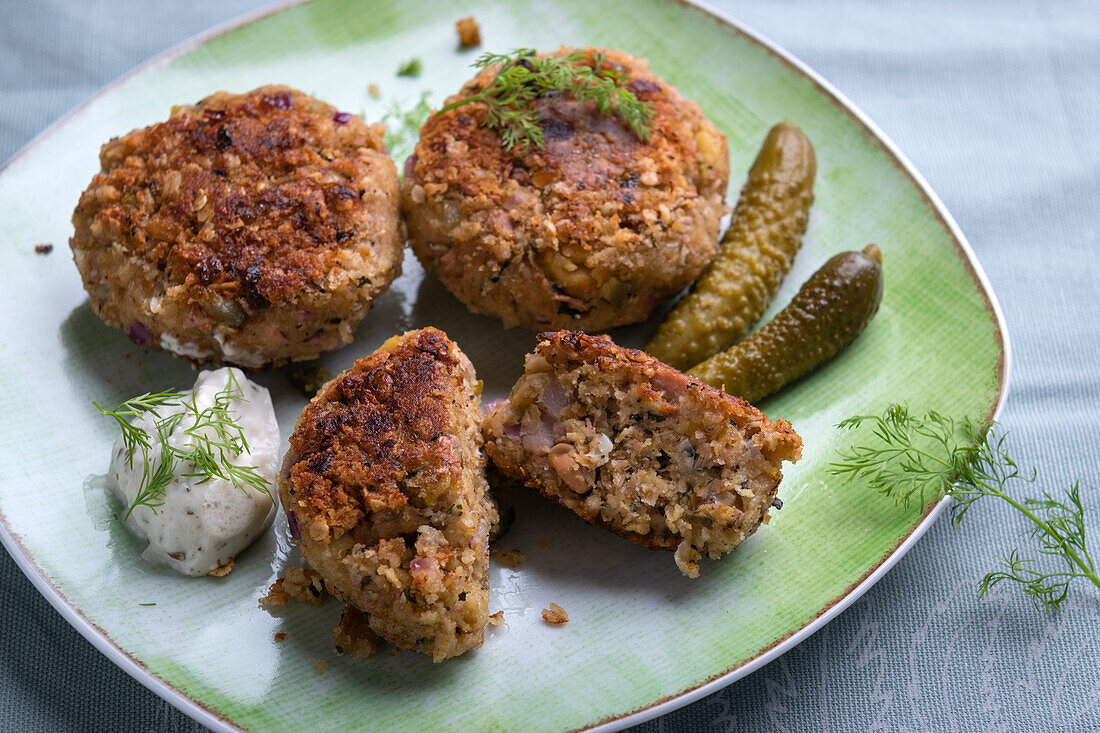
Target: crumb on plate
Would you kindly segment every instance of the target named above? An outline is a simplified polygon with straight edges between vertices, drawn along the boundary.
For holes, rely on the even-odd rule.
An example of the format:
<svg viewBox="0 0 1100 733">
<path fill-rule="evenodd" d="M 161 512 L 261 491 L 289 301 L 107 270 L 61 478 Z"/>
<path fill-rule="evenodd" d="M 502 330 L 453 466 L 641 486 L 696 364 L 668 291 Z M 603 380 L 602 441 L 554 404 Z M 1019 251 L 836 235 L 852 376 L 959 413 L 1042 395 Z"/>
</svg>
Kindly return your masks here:
<svg viewBox="0 0 1100 733">
<path fill-rule="evenodd" d="M 460 41 L 461 48 L 469 48 L 481 45 L 480 30 L 477 22 L 473 16 L 469 16 L 458 20 L 455 25 Z"/>
<path fill-rule="evenodd" d="M 544 621 L 549 624 L 556 625 L 567 623 L 569 619 L 567 612 L 560 606 L 555 603 L 550 603 L 548 609 L 543 609 L 541 613 Z"/>
<path fill-rule="evenodd" d="M 500 566 L 510 569 L 515 569 L 521 566 L 527 562 L 528 556 L 523 551 L 516 549 L 506 549 L 502 550 L 496 550 L 492 552 L 492 556 Z"/>
<path fill-rule="evenodd" d="M 322 578 L 316 571 L 288 566 L 284 572 L 284 577 L 277 579 L 271 586 L 267 595 L 258 602 L 263 607 L 285 606 L 292 601 L 304 602 L 312 606 L 319 606 L 324 594 L 324 587 Z"/>
<path fill-rule="evenodd" d="M 218 577 L 216 578 L 224 577 L 230 573 L 235 567 L 235 561 L 231 558 L 224 564 L 211 570 L 207 574 L 211 577 Z"/>
</svg>

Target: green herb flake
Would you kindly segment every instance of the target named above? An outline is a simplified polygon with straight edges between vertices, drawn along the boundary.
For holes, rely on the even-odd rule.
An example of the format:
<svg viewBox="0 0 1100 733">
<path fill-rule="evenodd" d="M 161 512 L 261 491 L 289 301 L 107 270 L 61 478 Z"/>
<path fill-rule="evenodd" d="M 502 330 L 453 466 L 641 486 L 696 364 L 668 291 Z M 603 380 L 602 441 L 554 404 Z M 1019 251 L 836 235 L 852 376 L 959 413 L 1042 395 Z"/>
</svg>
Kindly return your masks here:
<svg viewBox="0 0 1100 733">
<path fill-rule="evenodd" d="M 392 105 L 390 110 L 384 114 L 381 120 L 387 129 L 383 140 L 393 160 L 398 161 L 399 172 L 401 168 L 400 162 L 413 152 L 415 142 L 418 138 L 420 128 L 432 111 L 431 107 L 427 101 L 431 91 L 424 90 L 416 103 L 407 109 L 403 109 L 396 102 Z"/>
<path fill-rule="evenodd" d="M 422 69 L 422 63 L 420 59 L 415 57 L 400 65 L 397 71 L 398 76 L 415 78 L 420 76 Z"/>
</svg>

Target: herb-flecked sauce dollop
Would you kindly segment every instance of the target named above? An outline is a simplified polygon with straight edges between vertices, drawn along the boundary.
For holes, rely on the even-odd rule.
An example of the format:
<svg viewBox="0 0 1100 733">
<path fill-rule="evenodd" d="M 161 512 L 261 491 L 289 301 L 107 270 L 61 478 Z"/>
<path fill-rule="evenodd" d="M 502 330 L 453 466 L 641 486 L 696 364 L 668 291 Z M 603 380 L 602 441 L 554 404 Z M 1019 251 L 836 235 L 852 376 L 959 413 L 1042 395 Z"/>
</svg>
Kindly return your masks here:
<svg viewBox="0 0 1100 733">
<path fill-rule="evenodd" d="M 148 470 L 153 470 L 164 459 L 155 424 L 170 415 L 189 411 L 166 435 L 168 445 L 187 451 L 194 445 L 194 414 L 209 409 L 220 394 L 232 393 L 227 412 L 242 433 L 248 448 L 237 455 L 225 456 L 233 465 L 254 467 L 269 485 L 266 493 L 249 486 L 241 487 L 227 479 L 185 475 L 198 471 L 192 462 L 176 459 L 173 473 L 164 490 L 163 504 L 154 509 L 138 503 L 123 520 L 126 527 L 137 536 L 150 542 L 142 557 L 151 563 L 167 564 L 184 575 L 199 576 L 228 566 L 232 559 L 266 530 L 275 515 L 274 491 L 280 435 L 268 390 L 248 380 L 239 369 L 228 367 L 200 373 L 192 394 L 184 395 L 189 407 L 182 402 L 157 408 L 156 415 L 148 411 L 132 422 L 153 438 Z M 129 509 L 140 491 L 145 464 L 139 451 L 131 463 L 121 436 L 114 446 L 106 486 Z"/>
</svg>

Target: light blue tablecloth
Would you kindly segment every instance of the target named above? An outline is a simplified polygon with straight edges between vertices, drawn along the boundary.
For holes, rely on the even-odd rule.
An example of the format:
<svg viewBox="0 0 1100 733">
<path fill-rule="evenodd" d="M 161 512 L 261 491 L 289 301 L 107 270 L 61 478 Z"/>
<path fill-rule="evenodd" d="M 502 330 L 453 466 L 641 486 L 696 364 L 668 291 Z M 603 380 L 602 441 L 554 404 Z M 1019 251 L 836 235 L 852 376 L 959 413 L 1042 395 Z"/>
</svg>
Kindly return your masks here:
<svg viewBox="0 0 1100 733">
<path fill-rule="evenodd" d="M 836 85 L 886 131 L 926 177 L 967 234 L 1003 306 L 1014 353 L 1011 392 L 1002 420 L 1011 450 L 1023 464 L 1038 466 L 1040 485 L 1060 490 L 1078 478 L 1091 515 L 1090 542 L 1100 548 L 1100 330 L 1095 323 L 1100 284 L 1100 2 L 892 2 L 741 0 L 715 4 L 786 47 Z M 767 667 L 704 700 L 638 727 L 639 731 L 991 731 L 1100 730 L 1100 593 L 1081 585 L 1058 614 L 1043 616 L 1014 588 L 1003 588 L 979 602 L 974 585 L 992 565 L 994 555 L 1012 548 L 1022 523 L 1002 507 L 979 505 L 961 530 L 942 519 L 881 583 L 818 634 Z M 0 0 L 0 160 L 6 159 L 54 119 L 132 66 L 199 31 L 262 5 L 263 0 L 194 0 L 154 5 L 137 0 L 24 2 Z M 189 731 L 202 729 L 139 685 L 94 650 L 41 598 L 5 553 L 0 557 L 0 729 L 24 731 Z"/>
</svg>

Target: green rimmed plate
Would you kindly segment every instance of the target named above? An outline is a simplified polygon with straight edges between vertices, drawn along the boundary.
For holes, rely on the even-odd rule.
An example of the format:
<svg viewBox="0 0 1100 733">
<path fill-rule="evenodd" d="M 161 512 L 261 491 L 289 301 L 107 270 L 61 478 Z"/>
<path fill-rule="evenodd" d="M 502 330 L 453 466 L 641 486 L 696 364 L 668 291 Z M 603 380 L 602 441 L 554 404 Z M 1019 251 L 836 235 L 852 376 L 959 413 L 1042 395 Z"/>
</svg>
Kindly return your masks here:
<svg viewBox="0 0 1100 733">
<path fill-rule="evenodd" d="M 887 291 L 881 313 L 855 347 L 813 377 L 761 406 L 769 415 L 791 419 L 807 443 L 806 458 L 786 473 L 784 510 L 731 558 L 705 564 L 699 581 L 681 579 L 669 556 L 633 547 L 533 498 L 520 502 L 518 521 L 503 545 L 525 550 L 532 559 L 516 572 L 494 566 L 492 609 L 504 609 L 508 626 L 492 629 L 483 650 L 442 666 L 409 654 L 355 662 L 332 656 L 329 631 L 340 609 L 291 608 L 272 617 L 255 603 L 288 557 L 284 526 L 240 557 L 237 570 L 223 581 L 182 579 L 140 561 L 138 545 L 120 529 L 102 495 L 82 488 L 86 475 L 104 471 L 113 435 L 89 404 L 194 381 L 189 368 L 166 355 L 141 351 L 92 316 L 65 248 L 72 206 L 96 168 L 97 147 L 109 137 L 165 117 L 170 106 L 224 88 L 239 92 L 267 82 L 286 82 L 376 120 L 392 99 L 407 103 L 428 87 L 437 102 L 464 79 L 475 53 L 456 53 L 451 5 L 315 0 L 248 23 L 154 62 L 99 95 L 35 142 L 0 173 L 0 212 L 10 249 L 0 291 L 5 336 L 0 353 L 0 387 L 10 403 L 0 422 L 6 469 L 0 487 L 4 542 L 38 587 L 86 637 L 145 684 L 213 728 L 269 730 L 369 725 L 378 728 L 562 729 L 631 724 L 711 692 L 783 653 L 853 601 L 910 546 L 938 512 L 904 512 L 859 486 L 837 484 L 824 470 L 841 439 L 832 426 L 845 416 L 901 401 L 954 414 L 989 415 L 1000 405 L 1007 376 L 1007 340 L 992 294 L 955 226 L 917 175 L 863 118 L 811 73 L 755 36 L 695 8 L 667 2 L 586 3 L 474 2 L 461 7 L 481 20 L 486 49 L 592 44 L 623 48 L 649 58 L 655 70 L 699 103 L 729 137 L 735 192 L 768 126 L 784 117 L 798 123 L 817 144 L 819 176 L 810 233 L 777 306 L 831 253 L 876 241 L 886 257 Z M 469 314 L 409 260 L 406 273 L 361 328 L 355 345 L 325 360 L 335 372 L 397 330 L 430 324 L 445 328 L 471 356 L 493 397 L 512 383 L 534 338 Z M 285 433 L 303 403 L 279 372 L 260 377 L 273 393 Z M 558 629 L 543 625 L 538 612 L 552 600 L 569 610 L 571 623 Z M 416 54 L 424 60 L 424 74 L 416 81 L 394 77 L 398 63 Z M 643 343 L 653 324 L 614 334 L 633 346 Z M 59 245 L 51 257 L 35 256 L 32 245 L 46 240 Z M 371 81 L 383 87 L 384 100 L 372 100 L 365 89 Z M 311 663 L 319 657 L 331 664 L 322 676 Z"/>
</svg>

